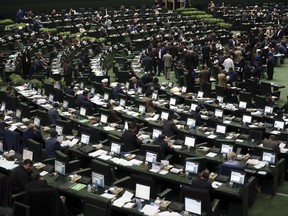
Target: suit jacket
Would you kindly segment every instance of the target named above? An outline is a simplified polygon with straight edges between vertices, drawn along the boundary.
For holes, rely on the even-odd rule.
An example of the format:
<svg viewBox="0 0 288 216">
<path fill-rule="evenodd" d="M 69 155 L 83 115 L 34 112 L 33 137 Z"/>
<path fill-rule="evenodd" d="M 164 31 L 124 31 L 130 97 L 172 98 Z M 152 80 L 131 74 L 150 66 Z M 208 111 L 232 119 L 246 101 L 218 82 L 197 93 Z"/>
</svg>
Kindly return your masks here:
<svg viewBox="0 0 288 216">
<path fill-rule="evenodd" d="M 12 194 L 18 193 L 19 192 L 24 191 L 26 184 L 28 184 L 28 183 L 30 179 L 30 173 L 26 171 L 22 165 L 21 165 L 16 168 L 15 169 L 12 173 L 9 178 L 9 186 L 10 184 Z"/>
<path fill-rule="evenodd" d="M 163 57 L 164 67 L 171 67 L 172 65 L 173 60 L 172 55 L 171 55 L 168 53 L 166 53 Z"/>
<path fill-rule="evenodd" d="M 56 150 L 60 150 L 61 151 L 62 149 L 59 142 L 56 138 L 52 137 L 50 137 L 50 138 L 46 140 L 45 145 L 46 154 L 46 158 L 51 158 L 55 157 L 55 152 Z"/>
<path fill-rule="evenodd" d="M 57 108 L 52 107 L 54 108 L 52 108 L 48 111 L 48 115 L 49 119 L 51 125 L 55 125 L 56 123 L 56 119 L 59 119 L 59 115 L 56 109 Z"/>
<path fill-rule="evenodd" d="M 140 147 L 141 142 L 138 139 L 136 135 L 129 130 L 125 130 L 123 136 L 123 151 L 126 152 L 127 152 L 139 149 Z"/>
<path fill-rule="evenodd" d="M 192 182 L 192 187 L 200 189 L 204 189 L 210 191 L 208 192 L 212 191 L 212 187 L 211 182 L 208 181 L 208 180 L 201 178 L 195 178 L 197 179 L 193 179 Z"/>
<path fill-rule="evenodd" d="M 170 153 L 172 153 L 176 151 L 173 148 L 169 147 L 167 142 L 164 140 L 160 138 L 156 138 L 153 142 L 153 144 L 158 145 L 160 146 L 161 152 L 160 159 L 163 160 L 164 160 L 166 156 Z"/>
<path fill-rule="evenodd" d="M 205 70 L 201 70 L 199 74 L 199 83 L 200 85 L 204 85 L 204 83 L 209 82 L 210 82 L 210 74 L 209 70 L 203 69 Z"/>
<path fill-rule="evenodd" d="M 269 139 L 264 139 L 263 141 L 263 145 L 264 147 L 273 149 L 277 154 L 280 154 L 279 142 L 277 141 L 276 141 Z"/>
<path fill-rule="evenodd" d="M 177 128 L 175 124 L 171 121 L 169 120 L 165 120 L 163 123 L 163 129 L 162 133 L 166 136 L 170 137 L 177 134 Z"/>
<path fill-rule="evenodd" d="M 226 75 L 224 73 L 220 73 L 219 75 L 218 73 L 218 86 L 225 88 L 227 87 L 227 82 Z"/>
</svg>

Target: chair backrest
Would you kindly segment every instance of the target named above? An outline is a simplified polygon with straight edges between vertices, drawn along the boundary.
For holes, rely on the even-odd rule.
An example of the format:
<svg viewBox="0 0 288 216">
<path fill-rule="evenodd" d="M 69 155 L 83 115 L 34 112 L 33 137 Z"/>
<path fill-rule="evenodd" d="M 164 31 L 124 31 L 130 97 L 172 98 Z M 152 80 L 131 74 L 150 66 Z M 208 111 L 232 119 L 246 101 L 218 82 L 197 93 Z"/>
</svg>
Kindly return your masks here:
<svg viewBox="0 0 288 216">
<path fill-rule="evenodd" d="M 12 216 L 30 216 L 30 207 L 22 203 L 15 201 L 13 204 Z"/>
<path fill-rule="evenodd" d="M 165 155 L 164 157 L 165 152 L 162 152 L 160 145 L 150 144 L 142 144 L 141 147 L 140 152 L 141 150 L 141 154 L 145 156 L 146 152 L 148 151 L 152 152 L 157 153 L 157 160 L 164 159 Z"/>
<path fill-rule="evenodd" d="M 220 165 L 219 170 L 219 174 L 227 176 L 230 176 L 231 175 L 231 171 L 234 170 L 240 171 L 244 171 L 244 168 L 241 166 L 226 164 L 224 163 Z"/>
<path fill-rule="evenodd" d="M 42 144 L 32 139 L 28 139 L 26 145 L 27 149 L 33 152 L 33 161 L 35 162 L 39 162 L 43 160 L 44 159 L 43 155 L 43 151 Z"/>
<path fill-rule="evenodd" d="M 63 90 L 56 88 L 54 88 L 53 92 L 54 98 L 53 96 L 53 100 L 59 102 L 63 102 L 64 97 L 64 93 Z"/>
<path fill-rule="evenodd" d="M 208 190 L 202 189 L 194 188 L 187 186 L 183 186 L 180 194 L 179 201 L 182 203 L 184 203 L 185 197 L 194 199 L 202 201 L 201 202 L 201 211 L 206 213 L 207 216 L 212 216 L 212 209 L 210 197 Z"/>
<path fill-rule="evenodd" d="M 40 118 L 41 123 L 39 123 L 43 126 L 50 126 L 50 122 L 49 117 L 47 112 L 41 110 L 37 110 L 36 112 L 36 116 Z"/>
<path fill-rule="evenodd" d="M 21 116 L 23 117 L 21 118 L 26 118 L 30 119 L 32 117 L 30 111 L 29 105 L 25 104 L 27 103 L 21 102 L 19 104 L 19 109 L 22 110 Z"/>
<path fill-rule="evenodd" d="M 255 107 L 259 108 L 264 109 L 266 104 L 266 100 L 265 96 L 255 95 L 254 99 L 255 101 Z"/>
<path fill-rule="evenodd" d="M 68 101 L 68 104 L 69 108 L 76 108 L 76 100 L 74 96 L 67 94 L 65 94 L 64 99 Z"/>
<path fill-rule="evenodd" d="M 87 196 L 86 198 L 85 196 L 84 214 L 86 216 L 94 216 L 95 214 L 103 216 L 110 216 L 111 214 L 111 210 L 110 212 L 111 206 L 111 200 L 100 196 Z"/>
<path fill-rule="evenodd" d="M 98 160 L 93 160 L 91 163 L 91 168 L 92 172 L 95 172 L 104 175 L 104 181 L 105 185 L 111 186 L 116 180 L 114 169 L 108 164 L 104 162 L 102 162 Z"/>
<path fill-rule="evenodd" d="M 80 126 L 78 129 L 78 135 L 80 138 L 82 133 L 90 136 L 90 143 L 98 143 L 100 139 L 100 137 L 99 139 L 100 135 L 99 132 L 95 131 L 96 130 L 90 127 Z"/>
<path fill-rule="evenodd" d="M 72 131 L 73 127 L 72 122 L 69 120 L 56 119 L 56 125 L 62 126 L 63 128 L 63 134 L 68 135 L 72 135 L 73 133 Z"/>
<path fill-rule="evenodd" d="M 12 96 L 8 95 L 6 97 L 6 104 L 7 102 L 6 107 L 6 109 L 15 111 L 18 107 L 18 102 L 19 104 L 18 98 L 16 96 Z"/>
<path fill-rule="evenodd" d="M 157 193 L 156 182 L 152 177 L 143 175 L 131 174 L 130 183 L 130 187 L 132 190 L 136 190 L 136 184 L 140 184 L 151 187 L 150 188 L 150 196 L 151 198 L 155 198 L 157 197 Z"/>
<path fill-rule="evenodd" d="M 18 153 L 22 154 L 23 150 L 23 143 L 21 141 L 21 137 L 19 133 L 15 131 L 11 131 L 7 129 L 5 129 L 4 132 L 4 149 L 10 151 L 8 150 L 13 150 Z"/>
<path fill-rule="evenodd" d="M 1 197 L 0 202 L 0 206 L 5 207 L 10 205 L 11 197 L 11 192 L 8 182 L 8 175 L 7 175 L 0 173 L 0 191 Z"/>
<path fill-rule="evenodd" d="M 57 189 L 51 188 L 42 188 L 44 189 L 31 190 L 27 191 L 25 195 L 24 203 L 30 207 L 30 216 L 40 216 L 38 215 L 45 216 L 59 216 L 64 214 L 65 216 L 65 209 L 62 201 L 61 201 L 59 193 Z"/>
</svg>

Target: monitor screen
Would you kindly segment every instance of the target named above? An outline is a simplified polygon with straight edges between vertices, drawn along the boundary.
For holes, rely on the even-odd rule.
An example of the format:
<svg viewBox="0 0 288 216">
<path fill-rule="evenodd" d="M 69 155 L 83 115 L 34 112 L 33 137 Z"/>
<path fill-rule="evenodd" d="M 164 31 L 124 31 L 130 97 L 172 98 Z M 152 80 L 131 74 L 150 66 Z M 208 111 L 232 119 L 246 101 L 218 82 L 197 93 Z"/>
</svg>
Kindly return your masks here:
<svg viewBox="0 0 288 216">
<path fill-rule="evenodd" d="M 56 173 L 61 175 L 65 175 L 65 163 L 57 160 L 55 160 L 55 171 Z"/>
<path fill-rule="evenodd" d="M 221 147 L 221 152 L 222 154 L 226 154 L 233 151 L 233 145 L 226 144 L 222 144 Z"/>
<path fill-rule="evenodd" d="M 286 122 L 282 121 L 275 120 L 274 123 L 274 128 L 278 129 L 281 130 L 279 129 L 283 130 L 285 125 L 285 123 Z"/>
<path fill-rule="evenodd" d="M 241 108 L 246 109 L 247 105 L 247 102 L 241 101 L 239 103 L 239 108 Z"/>
<path fill-rule="evenodd" d="M 57 130 L 58 135 L 61 136 L 63 135 L 63 127 L 58 125 L 56 125 L 55 130 L 56 132 Z"/>
<path fill-rule="evenodd" d="M 150 200 L 150 187 L 145 185 L 139 184 L 136 183 L 135 193 L 135 197 L 141 199 L 146 200 Z"/>
<path fill-rule="evenodd" d="M 185 198 L 185 211 L 186 211 L 192 214 L 201 215 L 201 201 L 199 200 L 193 199 L 186 197 Z"/>
<path fill-rule="evenodd" d="M 105 92 L 104 95 L 104 97 L 103 97 L 105 101 L 108 101 L 109 99 L 109 93 Z"/>
<path fill-rule="evenodd" d="M 32 83 L 28 83 L 27 89 L 28 88 L 30 90 L 34 89 L 33 88 L 33 84 Z"/>
<path fill-rule="evenodd" d="M 191 103 L 191 107 L 190 110 L 192 111 L 196 111 L 196 109 L 198 105 L 199 104 L 193 103 Z"/>
<path fill-rule="evenodd" d="M 214 116 L 215 114 L 215 118 L 216 117 L 222 118 L 223 116 L 223 110 L 221 109 L 215 109 Z"/>
<path fill-rule="evenodd" d="M 273 107 L 267 106 L 265 106 L 264 111 L 265 114 L 273 114 Z"/>
<path fill-rule="evenodd" d="M 197 97 L 199 98 L 203 98 L 204 94 L 204 92 L 200 91 L 198 91 Z"/>
<path fill-rule="evenodd" d="M 222 134 L 226 134 L 226 126 L 224 125 L 217 125 L 216 128 L 216 133 Z"/>
<path fill-rule="evenodd" d="M 121 144 L 112 142 L 111 145 L 110 152 L 112 152 L 116 154 L 120 154 L 121 152 Z"/>
<path fill-rule="evenodd" d="M 231 170 L 230 181 L 231 182 L 232 182 L 236 184 L 243 185 L 245 184 L 245 174 L 244 172 L 232 171 Z"/>
<path fill-rule="evenodd" d="M 140 113 L 144 114 L 146 110 L 146 106 L 144 105 L 139 105 L 139 110 L 138 108 L 139 113 Z"/>
<path fill-rule="evenodd" d="M 34 119 L 33 123 L 36 127 L 40 127 L 40 122 L 41 124 L 40 118 L 36 117 L 34 117 Z"/>
<path fill-rule="evenodd" d="M 83 134 L 81 134 L 80 142 L 84 144 L 89 144 L 90 138 L 90 136 L 86 134 L 81 133 Z"/>
<path fill-rule="evenodd" d="M 64 100 L 62 106 L 64 109 L 68 109 L 69 103 L 68 101 Z"/>
<path fill-rule="evenodd" d="M 196 125 L 196 119 L 191 118 L 187 118 L 187 123 L 186 123 L 188 127 L 195 127 Z"/>
<path fill-rule="evenodd" d="M 175 85 L 174 84 L 173 82 L 168 82 L 168 87 L 171 88 Z"/>
<path fill-rule="evenodd" d="M 29 160 L 33 161 L 33 151 L 31 151 L 27 149 L 23 149 L 23 160 L 27 159 L 31 159 Z"/>
<path fill-rule="evenodd" d="M 18 119 L 21 119 L 22 113 L 23 112 L 19 109 L 16 109 L 15 113 L 15 117 Z"/>
<path fill-rule="evenodd" d="M 98 186 L 99 187 L 104 188 L 105 184 L 105 180 L 104 175 L 99 173 L 93 172 L 92 173 L 92 184 L 97 184 Z"/>
<path fill-rule="evenodd" d="M 262 131 L 258 130 L 250 130 L 249 133 L 250 140 L 255 141 L 253 140 L 258 141 L 262 141 Z"/>
<path fill-rule="evenodd" d="M 184 141 L 184 145 L 188 147 L 195 147 L 195 143 L 196 139 L 195 137 L 186 136 Z"/>
<path fill-rule="evenodd" d="M 164 120 L 168 120 L 169 114 L 170 113 L 162 111 L 161 115 L 161 119 Z"/>
<path fill-rule="evenodd" d="M 80 107 L 80 112 L 78 113 L 82 116 L 86 116 L 86 110 L 87 112 L 86 108 L 82 107 Z"/>
<path fill-rule="evenodd" d="M 217 96 L 217 101 L 218 99 L 219 103 L 223 103 L 224 99 L 225 98 L 221 96 Z"/>
<path fill-rule="evenodd" d="M 262 161 L 268 162 L 270 164 L 275 164 L 276 160 L 276 156 L 275 152 L 269 152 L 263 151 L 262 154 Z"/>
<path fill-rule="evenodd" d="M 126 100 L 122 98 L 121 97 L 119 104 L 121 105 L 119 106 L 125 107 L 126 103 Z"/>
<path fill-rule="evenodd" d="M 101 114 L 100 121 L 101 123 L 106 124 L 108 120 L 108 116 L 104 114 Z"/>
<path fill-rule="evenodd" d="M 162 131 L 159 129 L 154 128 L 152 134 L 152 138 L 158 138 L 161 133 L 162 135 Z"/>
<path fill-rule="evenodd" d="M 151 163 L 155 163 L 157 160 L 157 153 L 152 152 L 148 151 L 146 153 L 145 162 Z"/>
<path fill-rule="evenodd" d="M 154 92 L 152 94 L 152 98 L 153 100 L 157 100 L 158 98 L 158 94 Z"/>
<path fill-rule="evenodd" d="M 54 95 L 53 94 L 49 94 L 48 102 L 49 100 L 49 102 L 53 102 L 54 98 Z"/>
<path fill-rule="evenodd" d="M 197 175 L 198 174 L 198 170 L 199 164 L 198 162 L 190 161 L 186 161 L 185 166 L 185 172 L 190 172 L 188 173 L 193 174 Z"/>
<path fill-rule="evenodd" d="M 186 93 L 187 89 L 187 87 L 186 86 L 182 86 L 181 91 L 182 93 Z"/>
<path fill-rule="evenodd" d="M 6 108 L 6 103 L 4 102 L 2 102 L 0 111 L 3 112 Z"/>
<path fill-rule="evenodd" d="M 95 93 L 95 88 L 93 86 L 90 91 L 90 93 L 94 95 Z"/>
<path fill-rule="evenodd" d="M 170 98 L 169 104 L 173 106 L 175 106 L 177 101 L 176 98 Z"/>
<path fill-rule="evenodd" d="M 252 116 L 250 115 L 245 115 L 245 113 L 242 117 L 242 122 L 244 123 L 251 124 L 252 122 Z"/>
</svg>

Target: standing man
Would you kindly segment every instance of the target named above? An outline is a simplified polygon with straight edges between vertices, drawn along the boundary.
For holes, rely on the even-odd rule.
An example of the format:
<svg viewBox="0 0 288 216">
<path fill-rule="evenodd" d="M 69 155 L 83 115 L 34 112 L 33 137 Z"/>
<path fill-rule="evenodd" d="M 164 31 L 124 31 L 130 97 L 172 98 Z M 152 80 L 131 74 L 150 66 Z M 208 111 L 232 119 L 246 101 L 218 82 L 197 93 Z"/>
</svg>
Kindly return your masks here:
<svg viewBox="0 0 288 216">
<path fill-rule="evenodd" d="M 9 183 L 11 190 L 12 194 L 14 194 L 25 190 L 25 187 L 26 185 L 30 180 L 31 171 L 33 166 L 33 162 L 29 159 L 25 159 L 27 160 L 24 160 L 22 165 L 18 166 L 12 173 L 9 178 Z"/>
<path fill-rule="evenodd" d="M 165 77 L 168 81 L 170 79 L 170 75 L 171 67 L 173 62 L 173 58 L 171 54 L 170 54 L 168 50 L 167 52 L 163 57 L 164 67 L 164 71 Z"/>
<path fill-rule="evenodd" d="M 267 80 L 272 80 L 273 78 L 274 71 L 275 59 L 273 52 L 270 49 L 268 52 L 267 67 L 267 76 L 268 76 Z"/>
<path fill-rule="evenodd" d="M 65 61 L 64 63 L 63 74 L 66 85 L 66 86 L 70 86 L 72 82 L 72 69 L 71 65 L 69 61 Z"/>
</svg>

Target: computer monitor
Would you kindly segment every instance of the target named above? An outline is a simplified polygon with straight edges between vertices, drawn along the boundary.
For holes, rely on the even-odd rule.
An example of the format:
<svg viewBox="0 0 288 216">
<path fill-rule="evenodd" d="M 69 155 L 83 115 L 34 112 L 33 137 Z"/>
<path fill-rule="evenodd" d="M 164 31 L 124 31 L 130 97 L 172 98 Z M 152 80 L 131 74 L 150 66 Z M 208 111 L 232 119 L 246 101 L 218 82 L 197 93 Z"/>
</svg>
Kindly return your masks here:
<svg viewBox="0 0 288 216">
<path fill-rule="evenodd" d="M 121 152 L 121 144 L 119 143 L 111 142 L 110 152 L 114 152 L 112 153 L 117 154 L 119 155 Z"/>
<path fill-rule="evenodd" d="M 65 175 L 66 174 L 65 172 L 66 168 L 64 167 L 66 167 L 64 162 L 56 160 L 55 161 L 55 167 L 54 165 L 55 171 L 56 173 L 61 175 Z"/>
<path fill-rule="evenodd" d="M 162 111 L 161 114 L 161 119 L 164 120 L 168 120 L 169 114 L 169 112 Z"/>
<path fill-rule="evenodd" d="M 196 109 L 198 105 L 197 103 L 191 103 L 190 111 L 191 110 L 192 111 L 196 111 Z"/>
<path fill-rule="evenodd" d="M 189 172 L 187 173 L 192 174 L 197 175 L 198 174 L 199 162 L 192 161 L 188 161 L 188 159 L 185 163 L 185 172 Z"/>
<path fill-rule="evenodd" d="M 120 100 L 119 105 L 123 107 L 125 107 L 126 103 L 126 99 L 122 98 L 120 98 Z"/>
<path fill-rule="evenodd" d="M 110 100 L 109 99 L 109 94 L 110 93 L 106 92 L 105 91 L 103 99 L 106 101 Z"/>
<path fill-rule="evenodd" d="M 33 123 L 36 127 L 40 127 L 41 126 L 41 122 L 40 118 L 36 117 L 34 117 Z"/>
<path fill-rule="evenodd" d="M 243 172 L 232 170 L 230 176 L 230 182 L 231 182 L 238 185 L 244 185 L 245 183 L 245 176 L 246 178 L 245 172 Z"/>
<path fill-rule="evenodd" d="M 247 107 L 247 102 L 241 101 L 239 103 L 239 108 L 246 109 Z"/>
<path fill-rule="evenodd" d="M 263 137 L 263 135 L 262 131 L 258 130 L 250 130 L 249 133 L 249 137 L 251 141 L 261 142 Z"/>
<path fill-rule="evenodd" d="M 108 120 L 108 116 L 102 113 L 100 117 L 100 122 L 104 124 L 106 124 Z"/>
<path fill-rule="evenodd" d="M 48 101 L 52 103 L 54 100 L 54 95 L 53 94 L 49 94 Z"/>
<path fill-rule="evenodd" d="M 92 184 L 97 184 L 99 188 L 100 187 L 103 188 L 105 187 L 105 179 L 104 175 L 96 172 L 92 172 Z"/>
<path fill-rule="evenodd" d="M 67 100 L 63 100 L 63 104 L 62 105 L 63 109 L 68 109 L 69 107 L 69 102 Z"/>
<path fill-rule="evenodd" d="M 21 118 L 22 114 L 22 110 L 18 109 L 17 108 L 15 112 L 15 116 L 19 121 Z"/>
<path fill-rule="evenodd" d="M 61 136 L 63 135 L 63 127 L 59 125 L 56 125 L 55 130 L 56 132 L 57 130 L 58 135 Z"/>
<path fill-rule="evenodd" d="M 184 145 L 184 146 L 191 147 L 195 147 L 196 139 L 195 137 L 187 136 L 185 136 Z"/>
<path fill-rule="evenodd" d="M 169 105 L 175 106 L 177 101 L 177 99 L 172 97 L 171 96 L 169 103 Z"/>
<path fill-rule="evenodd" d="M 224 99 L 224 97 L 222 96 L 217 96 L 217 101 L 218 99 L 219 103 L 223 103 Z"/>
<path fill-rule="evenodd" d="M 182 86 L 181 91 L 182 93 L 186 93 L 187 89 L 187 87 L 186 86 Z"/>
<path fill-rule="evenodd" d="M 158 162 L 157 161 L 157 157 L 158 157 L 157 153 L 149 151 L 146 151 L 145 162 L 152 163 Z"/>
<path fill-rule="evenodd" d="M 198 91 L 197 98 L 203 98 L 204 94 L 204 92 L 202 91 Z"/>
<path fill-rule="evenodd" d="M 265 106 L 264 109 L 264 113 L 267 114 L 273 114 L 273 107 L 269 106 Z"/>
<path fill-rule="evenodd" d="M 223 110 L 221 109 L 217 109 L 216 107 L 214 114 L 216 118 L 222 118 L 223 116 Z"/>
<path fill-rule="evenodd" d="M 160 134 L 162 134 L 162 130 L 154 128 L 152 134 L 152 138 L 154 138 L 154 139 L 159 137 Z"/>
<path fill-rule="evenodd" d="M 139 87 L 138 86 L 137 91 L 138 94 L 142 94 L 142 90 L 143 91 L 141 87 Z"/>
<path fill-rule="evenodd" d="M 225 135 L 226 133 L 226 127 L 227 129 L 226 125 L 222 125 L 218 124 L 216 126 L 216 133 L 219 134 Z"/>
<path fill-rule="evenodd" d="M 286 122 L 282 121 L 275 120 L 274 123 L 274 128 L 278 129 L 279 130 L 283 130 L 285 125 L 285 123 Z"/>
<path fill-rule="evenodd" d="M 135 193 L 135 197 L 141 199 L 149 201 L 150 199 L 150 190 L 151 190 L 150 186 L 140 184 L 136 183 Z"/>
<path fill-rule="evenodd" d="M 6 108 L 6 103 L 4 102 L 2 102 L 0 110 L 1 112 L 5 112 L 4 111 Z"/>
<path fill-rule="evenodd" d="M 242 122 L 245 124 L 251 124 L 252 122 L 252 116 L 250 115 L 243 114 L 242 118 Z"/>
<path fill-rule="evenodd" d="M 186 211 L 194 215 L 198 215 L 200 216 L 202 211 L 201 210 L 202 206 L 201 204 L 201 200 L 194 199 L 186 197 L 185 196 L 185 201 L 184 199 L 185 205 L 185 211 Z"/>
<path fill-rule="evenodd" d="M 83 144 L 89 144 L 90 140 L 90 135 L 89 135 L 82 133 L 81 135 L 80 142 Z"/>
<path fill-rule="evenodd" d="M 168 87 L 171 88 L 173 88 L 174 84 L 173 82 L 169 81 L 168 83 Z"/>
<path fill-rule="evenodd" d="M 33 160 L 33 151 L 31 151 L 27 149 L 23 149 L 23 160 L 30 159 L 32 162 Z"/>
<path fill-rule="evenodd" d="M 192 128 L 196 127 L 196 119 L 191 118 L 187 118 L 186 126 L 187 125 L 189 127 L 194 127 Z"/>
<path fill-rule="evenodd" d="M 271 151 L 272 152 L 264 151 L 262 153 L 262 161 L 264 161 L 270 164 L 274 165 L 276 162 L 276 153 Z"/>
<path fill-rule="evenodd" d="M 139 113 L 144 114 L 146 111 L 146 106 L 141 104 L 140 104 L 138 109 Z"/>
<path fill-rule="evenodd" d="M 152 100 L 158 100 L 158 94 L 154 92 L 152 94 Z"/>
<path fill-rule="evenodd" d="M 87 110 L 85 107 L 80 107 L 80 112 L 78 113 L 82 116 L 86 116 Z"/>
<path fill-rule="evenodd" d="M 223 143 L 221 146 L 221 154 L 228 154 L 228 153 L 233 151 L 234 145 L 226 144 Z"/>
</svg>

